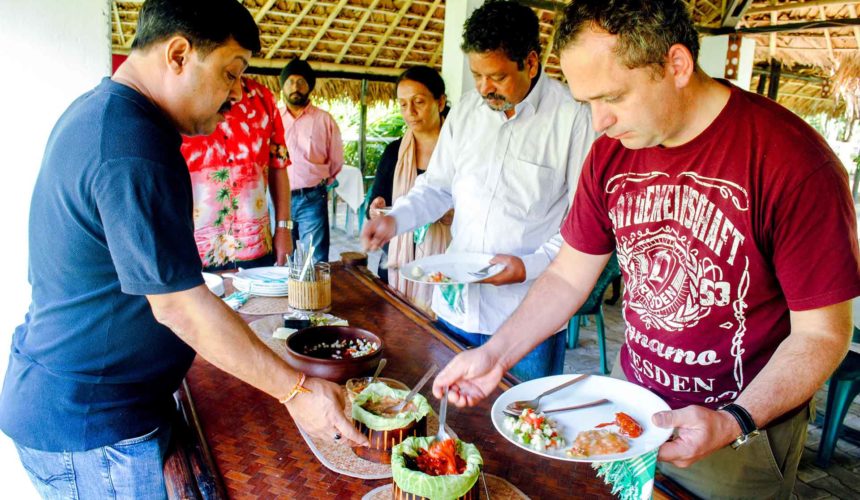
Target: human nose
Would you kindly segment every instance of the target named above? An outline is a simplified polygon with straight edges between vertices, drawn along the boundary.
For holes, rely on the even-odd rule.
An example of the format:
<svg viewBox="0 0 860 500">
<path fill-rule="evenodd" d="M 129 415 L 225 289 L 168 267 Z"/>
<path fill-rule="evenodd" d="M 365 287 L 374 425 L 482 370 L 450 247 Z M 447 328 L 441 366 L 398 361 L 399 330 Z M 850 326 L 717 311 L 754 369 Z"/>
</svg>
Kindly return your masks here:
<svg viewBox="0 0 860 500">
<path fill-rule="evenodd" d="M 476 83 L 476 87 L 478 91 L 482 96 L 487 94 L 494 90 L 493 86 L 488 78 L 481 77 L 475 79 Z"/>
<path fill-rule="evenodd" d="M 233 83 L 229 91 L 228 98 L 232 104 L 238 102 L 242 99 L 242 93 L 241 78 L 237 78 Z"/>
<path fill-rule="evenodd" d="M 616 123 L 616 119 L 613 113 L 606 108 L 607 107 L 600 103 L 592 103 L 591 107 L 593 127 L 597 133 L 603 133 L 613 125 Z"/>
</svg>

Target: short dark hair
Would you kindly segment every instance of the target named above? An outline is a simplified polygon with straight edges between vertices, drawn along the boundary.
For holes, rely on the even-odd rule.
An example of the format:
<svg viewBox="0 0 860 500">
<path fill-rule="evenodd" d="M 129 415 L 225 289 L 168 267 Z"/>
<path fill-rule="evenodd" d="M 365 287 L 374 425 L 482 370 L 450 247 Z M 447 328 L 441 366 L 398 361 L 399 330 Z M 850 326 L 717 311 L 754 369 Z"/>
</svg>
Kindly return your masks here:
<svg viewBox="0 0 860 500">
<path fill-rule="evenodd" d="M 250 12 L 235 0 L 146 0 L 140 11 L 136 35 L 132 44 L 132 50 L 144 50 L 157 43 L 177 35 L 183 36 L 188 39 L 192 47 L 204 57 L 231 38 L 244 48 L 254 53 L 260 50 L 259 30 Z"/>
<path fill-rule="evenodd" d="M 510 60 L 517 62 L 519 69 L 523 69 L 526 57 L 533 51 L 539 56 L 541 51 L 539 21 L 534 11 L 527 6 L 511 1 L 490 0 L 474 11 L 464 25 L 464 31 L 461 49 L 466 53 L 482 53 L 502 50 Z"/>
<path fill-rule="evenodd" d="M 699 38 L 687 9 L 686 3 L 681 0 L 577 0 L 572 2 L 565 8 L 563 18 L 556 33 L 555 48 L 559 53 L 575 42 L 577 37 L 587 28 L 595 27 L 618 37 L 616 52 L 622 63 L 631 69 L 650 66 L 663 70 L 670 46 L 680 44 L 688 48 L 695 62 L 698 58 L 699 46 Z"/>
<path fill-rule="evenodd" d="M 438 99 L 445 95 L 445 84 L 443 79 L 435 69 L 431 67 L 422 65 L 418 65 L 409 68 L 400 74 L 396 81 L 396 85 L 399 85 L 402 81 L 407 80 L 414 81 L 423 85 L 428 89 L 435 99 Z"/>
</svg>

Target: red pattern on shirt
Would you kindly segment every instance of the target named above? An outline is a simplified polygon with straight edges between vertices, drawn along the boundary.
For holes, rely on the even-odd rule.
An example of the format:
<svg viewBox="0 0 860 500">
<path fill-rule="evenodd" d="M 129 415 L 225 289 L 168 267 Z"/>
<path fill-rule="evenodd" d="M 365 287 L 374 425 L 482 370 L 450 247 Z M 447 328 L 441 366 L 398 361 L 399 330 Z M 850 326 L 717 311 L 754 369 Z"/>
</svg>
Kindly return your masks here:
<svg viewBox="0 0 860 500">
<path fill-rule="evenodd" d="M 248 78 L 243 78 L 244 98 L 232 107 L 214 133 L 208 136 L 184 137 L 182 151 L 188 165 L 194 191 L 194 215 L 195 237 L 199 253 L 204 266 L 221 265 L 234 260 L 253 260 L 271 252 L 272 243 L 266 194 L 268 186 L 268 168 L 285 169 L 289 163 L 285 146 L 283 124 L 272 93 L 262 85 Z"/>
</svg>

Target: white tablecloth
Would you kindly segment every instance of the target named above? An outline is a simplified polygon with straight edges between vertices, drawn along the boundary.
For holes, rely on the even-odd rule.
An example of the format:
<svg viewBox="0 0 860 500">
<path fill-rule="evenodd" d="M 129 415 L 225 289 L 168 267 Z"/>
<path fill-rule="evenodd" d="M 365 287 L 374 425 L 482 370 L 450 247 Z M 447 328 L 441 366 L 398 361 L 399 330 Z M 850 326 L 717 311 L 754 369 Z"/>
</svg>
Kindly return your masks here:
<svg viewBox="0 0 860 500">
<path fill-rule="evenodd" d="M 344 165 L 341 171 L 336 178 L 338 182 L 338 186 L 335 189 L 336 194 L 347 203 L 350 209 L 357 212 L 364 199 L 365 195 L 363 179 L 363 176 L 359 168 L 348 165 Z"/>
</svg>

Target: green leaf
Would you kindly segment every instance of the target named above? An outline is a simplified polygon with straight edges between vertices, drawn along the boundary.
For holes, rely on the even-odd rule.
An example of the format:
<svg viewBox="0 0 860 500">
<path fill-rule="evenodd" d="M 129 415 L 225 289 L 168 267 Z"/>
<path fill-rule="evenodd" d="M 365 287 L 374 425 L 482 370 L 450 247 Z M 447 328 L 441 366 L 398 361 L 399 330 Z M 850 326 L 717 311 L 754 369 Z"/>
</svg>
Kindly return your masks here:
<svg viewBox="0 0 860 500">
<path fill-rule="evenodd" d="M 223 202 L 229 199 L 231 195 L 231 190 L 227 187 L 220 187 L 216 195 L 216 200 L 220 202 Z"/>
<path fill-rule="evenodd" d="M 211 174 L 212 180 L 216 182 L 229 182 L 229 169 L 225 168 L 217 170 Z"/>
<path fill-rule="evenodd" d="M 408 469 L 405 456 L 416 457 L 419 449 L 425 449 L 434 441 L 436 437 L 410 437 L 393 447 L 391 461 L 393 480 L 403 491 L 435 500 L 442 500 L 455 499 L 465 495 L 477 482 L 483 462 L 480 453 L 474 445 L 456 440 L 458 455 L 466 461 L 466 468 L 462 475 L 431 476 L 419 471 Z"/>
<path fill-rule="evenodd" d="M 413 422 L 418 422 L 428 414 L 431 409 L 430 405 L 422 395 L 418 394 L 413 398 L 412 403 L 416 408 L 415 410 L 399 414 L 394 417 L 384 417 L 365 410 L 362 406 L 369 401 L 378 401 L 384 397 L 403 399 L 409 391 L 392 388 L 380 382 L 369 385 L 357 396 L 352 406 L 352 415 L 353 419 L 363 423 L 370 429 L 381 431 L 398 429 L 407 426 Z"/>
</svg>

